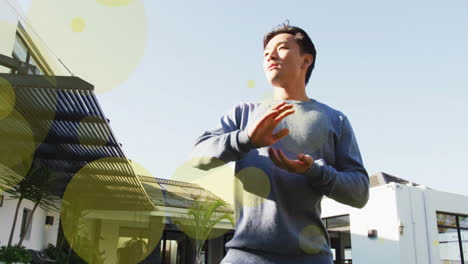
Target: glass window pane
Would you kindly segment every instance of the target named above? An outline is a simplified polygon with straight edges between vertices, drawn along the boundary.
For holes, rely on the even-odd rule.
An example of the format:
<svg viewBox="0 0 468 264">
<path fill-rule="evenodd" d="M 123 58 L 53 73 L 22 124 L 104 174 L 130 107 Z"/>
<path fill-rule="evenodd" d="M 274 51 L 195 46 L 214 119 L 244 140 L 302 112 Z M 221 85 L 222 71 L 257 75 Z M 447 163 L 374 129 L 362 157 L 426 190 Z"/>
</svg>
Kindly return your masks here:
<svg viewBox="0 0 468 264">
<path fill-rule="evenodd" d="M 181 257 L 177 255 L 178 250 L 178 247 L 179 245 L 177 240 L 166 240 L 165 257 L 165 263 L 174 264 L 178 263 L 178 257 Z"/>
<path fill-rule="evenodd" d="M 333 261 L 336 261 L 336 249 L 334 248 L 330 248 L 331 251 L 333 256 Z"/>
<path fill-rule="evenodd" d="M 36 73 L 34 74 L 43 75 L 43 73 L 40 68 L 37 64 L 33 57 L 31 55 L 30 59 L 29 64 L 32 64 L 30 65 L 36 66 Z M 33 74 L 33 72 L 29 70 L 28 73 Z"/>
<path fill-rule="evenodd" d="M 439 235 L 439 247 L 440 257 L 441 263 L 461 263 L 461 258 L 459 245 L 458 234 L 456 229 L 452 228 L 438 227 Z"/>
<path fill-rule="evenodd" d="M 164 263 L 162 264 L 182 264 L 181 257 L 186 254 L 185 249 L 186 247 L 184 234 L 183 233 L 167 232 L 166 235 L 166 246 L 164 252 L 163 251 L 164 257 Z"/>
<path fill-rule="evenodd" d="M 456 218 L 454 215 L 450 215 L 441 213 L 437 213 L 437 224 L 439 225 L 443 225 L 456 227 Z"/>
<path fill-rule="evenodd" d="M 459 221 L 460 227 L 464 228 L 468 228 L 468 217 L 466 216 L 459 216 Z"/>
<path fill-rule="evenodd" d="M 350 248 L 345 248 L 344 251 L 344 263 L 352 263 L 352 249 Z"/>
<path fill-rule="evenodd" d="M 468 230 L 460 230 L 461 232 L 462 244 L 464 260 L 464 264 L 468 264 Z"/>
<path fill-rule="evenodd" d="M 25 62 L 27 57 L 28 51 L 25 44 L 24 43 L 19 37 L 17 34 L 15 39 L 13 51 L 17 58 L 22 61 Z"/>
</svg>

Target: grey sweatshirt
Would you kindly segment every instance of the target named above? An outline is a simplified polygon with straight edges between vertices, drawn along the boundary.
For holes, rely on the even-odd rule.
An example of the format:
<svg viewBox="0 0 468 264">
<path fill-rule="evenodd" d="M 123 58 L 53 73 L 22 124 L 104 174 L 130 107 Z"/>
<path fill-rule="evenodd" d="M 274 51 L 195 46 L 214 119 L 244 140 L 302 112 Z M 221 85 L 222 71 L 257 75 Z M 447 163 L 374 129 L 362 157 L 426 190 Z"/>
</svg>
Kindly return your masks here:
<svg viewBox="0 0 468 264">
<path fill-rule="evenodd" d="M 242 103 L 221 118 L 219 126 L 215 129 L 203 133 L 196 141 L 191 157 L 193 161 L 192 165 L 200 169 L 207 170 L 235 160 L 235 196 L 236 228 L 233 238 L 226 245 L 228 252 L 221 263 L 244 264 L 297 264 L 301 263 L 328 264 L 333 263 L 329 237 L 321 218 L 321 201 L 324 195 L 337 201 L 360 209 L 367 203 L 369 192 L 369 178 L 364 166 L 353 130 L 348 119 L 343 113 L 315 100 L 308 101 L 280 100 L 272 100 L 255 103 Z M 289 127 L 289 135 L 277 142 L 272 147 L 281 149 L 289 159 L 297 159 L 297 154 L 307 154 L 313 157 L 315 163 L 305 173 L 291 173 L 276 166 L 269 157 L 268 147 L 257 148 L 250 140 L 246 130 L 275 105 L 282 101 L 294 104 L 295 113 L 282 120 L 274 131 Z"/>
</svg>

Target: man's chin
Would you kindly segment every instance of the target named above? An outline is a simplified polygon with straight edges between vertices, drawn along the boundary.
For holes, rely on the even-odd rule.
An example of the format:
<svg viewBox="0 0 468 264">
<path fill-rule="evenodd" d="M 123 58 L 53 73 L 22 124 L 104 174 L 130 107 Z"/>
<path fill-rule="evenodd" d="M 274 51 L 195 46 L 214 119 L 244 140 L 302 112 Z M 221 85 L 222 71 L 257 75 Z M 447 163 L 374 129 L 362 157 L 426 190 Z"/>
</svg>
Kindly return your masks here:
<svg viewBox="0 0 468 264">
<path fill-rule="evenodd" d="M 269 79 L 269 82 L 272 86 L 277 87 L 283 87 L 285 82 L 284 81 L 283 79 L 279 78 L 272 78 L 274 79 Z"/>
<path fill-rule="evenodd" d="M 267 79 L 269 83 L 273 86 L 275 86 L 281 83 L 282 83 L 282 79 L 279 75 L 274 73 L 270 73 L 270 75 L 267 75 Z"/>
</svg>

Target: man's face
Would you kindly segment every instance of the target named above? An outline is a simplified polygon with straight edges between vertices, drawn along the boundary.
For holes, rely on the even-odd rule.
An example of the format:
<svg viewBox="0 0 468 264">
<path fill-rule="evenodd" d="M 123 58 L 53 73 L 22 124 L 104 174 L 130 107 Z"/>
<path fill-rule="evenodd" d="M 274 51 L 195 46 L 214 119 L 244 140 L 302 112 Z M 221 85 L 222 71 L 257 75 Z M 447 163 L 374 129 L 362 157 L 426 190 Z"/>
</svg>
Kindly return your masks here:
<svg viewBox="0 0 468 264">
<path fill-rule="evenodd" d="M 306 63 L 306 60 L 311 60 L 311 55 L 301 55 L 300 47 L 294 38 L 294 35 L 286 33 L 281 33 L 272 38 L 267 44 L 264 50 L 264 55 L 263 68 L 267 78 L 273 86 L 286 86 L 289 84 L 294 84 L 300 81 L 304 82 L 305 74 L 310 63 Z"/>
</svg>

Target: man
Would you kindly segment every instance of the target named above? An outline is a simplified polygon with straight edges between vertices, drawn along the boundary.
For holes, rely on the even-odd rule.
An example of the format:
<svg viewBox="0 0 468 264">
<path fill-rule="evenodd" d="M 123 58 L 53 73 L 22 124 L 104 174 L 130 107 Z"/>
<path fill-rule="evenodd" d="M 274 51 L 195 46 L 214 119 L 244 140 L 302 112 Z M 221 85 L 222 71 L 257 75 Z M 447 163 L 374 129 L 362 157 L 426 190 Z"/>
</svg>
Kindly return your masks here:
<svg viewBox="0 0 468 264">
<path fill-rule="evenodd" d="M 221 263 L 244 264 L 297 264 L 302 263 L 329 264 L 333 263 L 327 230 L 320 219 L 323 194 L 337 201 L 360 209 L 367 203 L 369 192 L 369 181 L 350 122 L 344 114 L 307 96 L 305 89 L 315 63 L 316 53 L 314 45 L 304 30 L 285 23 L 264 36 L 264 58 L 263 67 L 267 78 L 275 90 L 273 100 L 252 104 L 243 103 L 235 107 L 233 111 L 223 116 L 219 128 L 204 133 L 197 139 L 192 153 L 193 165 L 198 168 L 206 170 L 235 160 L 235 177 L 242 183 L 235 192 L 236 228 L 233 238 L 226 244 L 227 254 Z"/>
</svg>

